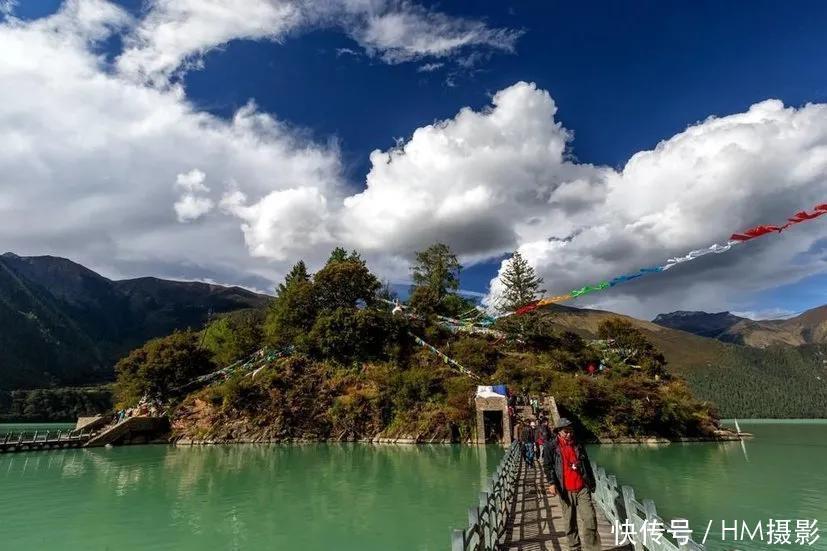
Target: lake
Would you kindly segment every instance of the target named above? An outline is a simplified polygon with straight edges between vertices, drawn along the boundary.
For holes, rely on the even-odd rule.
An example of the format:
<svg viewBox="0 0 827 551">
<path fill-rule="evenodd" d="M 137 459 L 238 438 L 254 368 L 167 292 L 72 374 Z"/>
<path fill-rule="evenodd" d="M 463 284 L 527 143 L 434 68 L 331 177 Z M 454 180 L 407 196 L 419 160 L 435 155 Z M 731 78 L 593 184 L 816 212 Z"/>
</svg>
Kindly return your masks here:
<svg viewBox="0 0 827 551">
<path fill-rule="evenodd" d="M 468 509 L 476 500 L 482 483 L 503 456 L 497 447 L 443 446 L 374 446 L 366 444 L 310 444 L 306 445 L 245 445 L 202 447 L 141 446 L 10 454 L 0 456 L 0 486 L 5 493 L 0 505 L 4 549 L 118 550 L 295 549 L 304 550 L 445 550 L 450 548 L 450 528 L 466 526 Z M 827 423 L 741 423 L 741 428 L 756 435 L 742 447 L 740 443 L 673 444 L 664 446 L 591 446 L 592 457 L 625 484 L 633 485 L 639 499 L 653 498 L 663 518 L 687 517 L 699 541 L 709 520 L 716 521 L 707 548 L 745 550 L 778 548 L 757 542 L 720 542 L 720 520 L 817 519 L 819 528 L 827 531 Z M 806 549 L 827 550 L 827 535 Z"/>
<path fill-rule="evenodd" d="M 467 508 L 477 500 L 483 481 L 492 473 L 504 454 L 500 447 L 440 446 L 375 446 L 363 444 L 312 444 L 304 445 L 245 445 L 196 447 L 138 446 L 8 454 L 0 456 L 2 549 L 120 550 L 297 549 L 304 551 L 331 550 L 444 549 L 450 547 L 450 530 L 467 524 Z"/>
<path fill-rule="evenodd" d="M 590 448 L 592 459 L 618 477 L 618 483 L 633 486 L 638 501 L 649 498 L 653 499 L 663 519 L 687 518 L 695 540 L 700 542 L 711 519 L 713 523 L 706 545 L 708 549 L 767 550 L 787 547 L 801 549 L 827 550 L 827 421 L 768 421 L 740 421 L 741 430 L 754 434 L 754 438 L 740 442 L 671 444 L 662 446 L 602 446 Z M 732 541 L 730 530 L 728 541 L 722 542 L 721 522 L 724 518 L 730 528 L 735 520 L 747 522 L 751 531 L 757 521 L 785 519 L 815 519 L 822 535 L 812 546 L 772 545 L 759 541 Z M 795 520 L 791 524 L 793 545 L 795 541 Z"/>
</svg>

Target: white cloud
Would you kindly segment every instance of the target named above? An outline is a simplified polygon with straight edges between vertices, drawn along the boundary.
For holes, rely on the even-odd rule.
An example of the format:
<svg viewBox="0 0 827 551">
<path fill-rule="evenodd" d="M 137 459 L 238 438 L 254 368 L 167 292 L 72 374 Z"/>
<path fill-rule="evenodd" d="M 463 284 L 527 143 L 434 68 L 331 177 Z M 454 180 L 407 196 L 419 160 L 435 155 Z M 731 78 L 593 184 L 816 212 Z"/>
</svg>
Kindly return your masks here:
<svg viewBox="0 0 827 551">
<path fill-rule="evenodd" d="M 236 39 L 284 40 L 292 33 L 317 28 L 339 28 L 351 37 L 369 54 L 391 64 L 431 57 L 445 58 L 468 48 L 484 48 L 512 52 L 521 31 L 492 28 L 477 20 L 449 16 L 411 3 L 387 0 L 151 0 L 147 4 L 147 15 L 126 40 L 127 48 L 117 61 L 120 71 L 134 79 L 164 85 L 175 71 L 199 66 L 203 54 Z M 337 54 L 357 52 L 348 48 L 340 48 Z"/>
<path fill-rule="evenodd" d="M 211 199 L 191 194 L 184 194 L 174 204 L 174 209 L 177 215 L 179 222 L 189 222 L 197 219 L 206 214 L 212 209 L 214 205 Z"/>
<path fill-rule="evenodd" d="M 416 129 L 407 141 L 388 151 L 374 150 L 363 190 L 355 192 L 343 181 L 340 154 L 335 144 L 314 143 L 250 102 L 227 121 L 194 109 L 179 85 L 147 86 L 143 76 L 167 76 L 187 61 L 240 33 L 223 31 L 227 13 L 214 4 L 153 2 L 145 19 L 135 22 L 121 9 L 100 0 L 73 0 L 51 17 L 31 22 L 10 20 L 0 26 L 0 241 L 19 254 L 59 253 L 115 276 L 153 275 L 223 281 L 260 288 L 300 257 L 318 266 L 333 245 L 360 248 L 386 278 L 405 275 L 411 251 L 440 240 L 457 249 L 466 264 L 497 257 L 518 248 L 539 271 L 550 293 L 564 292 L 727 238 L 730 232 L 759 223 L 780 222 L 795 210 L 827 200 L 827 105 L 789 108 L 774 100 L 758 103 L 747 112 L 703 121 L 631 158 L 622 170 L 576 162 L 567 153 L 573 134 L 555 120 L 557 107 L 549 94 L 530 83 L 518 83 L 496 93 L 486 110 L 463 109 L 453 118 Z M 822 218 L 735 248 L 732 252 L 705 257 L 656 276 L 581 299 L 581 303 L 646 316 L 673 309 L 722 309 L 738 304 L 751 291 L 796 280 L 826 268 L 827 225 Z M 407 34 L 413 23 L 356 37 L 372 54 L 394 61 L 421 56 L 435 57 L 479 42 L 463 24 L 403 4 L 392 5 L 432 23 L 446 20 L 443 35 L 463 27 L 465 37 L 428 50 Z M 98 54 L 93 43 L 131 29 L 133 41 L 114 72 Z M 334 2 L 339 12 L 391 25 L 382 15 L 394 10 L 379 2 Z M 261 39 L 264 25 L 244 22 L 245 36 Z M 279 38 L 294 27 L 269 25 L 267 39 Z M 200 42 L 177 43 L 174 34 L 186 31 Z M 274 15 L 286 5 L 267 4 Z"/>
<path fill-rule="evenodd" d="M 241 219 L 243 223 L 241 227 L 250 253 L 254 256 L 286 261 L 315 250 L 322 254 L 318 247 L 325 246 L 324 252 L 335 246 L 336 241 L 327 228 L 328 217 L 327 200 L 323 193 L 317 187 L 303 187 L 272 192 L 256 202 L 249 205 L 245 194 L 237 190 L 227 194 L 222 200 L 221 205 L 225 211 Z"/>
<path fill-rule="evenodd" d="M 13 15 L 14 10 L 17 5 L 17 0 L 0 0 L 0 16 L 8 17 Z"/>
<path fill-rule="evenodd" d="M 730 233 L 761 223 L 781 223 L 797 210 L 823 202 L 827 191 L 827 105 L 807 105 L 797 110 L 772 99 L 752 106 L 747 112 L 703 121 L 664 141 L 653 150 L 636 153 L 620 172 L 612 173 L 603 186 L 590 184 L 590 192 L 574 194 L 583 200 L 579 212 L 567 217 L 577 235 L 566 241 L 529 240 L 521 242 L 519 250 L 538 269 L 552 293 L 559 293 L 645 266 L 661 264 L 668 257 L 727 239 Z M 750 292 L 797 280 L 827 268 L 827 258 L 817 244 L 827 239 L 827 228 L 821 219 L 735 248 L 729 253 L 704 258 L 649 278 L 580 299 L 580 304 L 649 317 L 658 312 L 685 309 L 719 310 L 743 300 Z M 545 227 L 550 236 L 555 228 Z"/>
<path fill-rule="evenodd" d="M 417 68 L 417 72 L 432 72 L 437 70 L 444 66 L 444 63 L 440 62 L 435 62 L 429 63 L 424 64 Z"/>
<path fill-rule="evenodd" d="M 202 216 L 213 203 L 200 171 L 222 188 L 229 182 L 242 182 L 247 196 L 256 200 L 275 192 L 303 187 L 310 181 L 325 196 L 336 197 L 342 184 L 339 152 L 335 145 L 310 142 L 271 116 L 257 111 L 253 104 L 246 105 L 229 122 L 193 109 L 180 88 L 153 89 L 110 72 L 91 43 L 106 37 L 106 33 L 130 23 L 127 14 L 107 2 L 84 0 L 69 2 L 54 16 L 29 22 L 13 21 L 0 24 L 0 160 L 0 239 L 4 246 L 21 254 L 61 254 L 114 276 L 148 275 L 205 278 L 260 287 L 283 270 L 280 265 L 248 256 L 237 219 L 221 215 L 210 217 L 201 224 L 178 224 Z M 182 191 L 193 197 L 179 197 Z"/>
<path fill-rule="evenodd" d="M 176 187 L 190 193 L 203 192 L 205 193 L 210 191 L 208 187 L 203 183 L 206 178 L 206 174 L 197 168 L 185 173 L 179 173 L 176 178 Z"/>
</svg>

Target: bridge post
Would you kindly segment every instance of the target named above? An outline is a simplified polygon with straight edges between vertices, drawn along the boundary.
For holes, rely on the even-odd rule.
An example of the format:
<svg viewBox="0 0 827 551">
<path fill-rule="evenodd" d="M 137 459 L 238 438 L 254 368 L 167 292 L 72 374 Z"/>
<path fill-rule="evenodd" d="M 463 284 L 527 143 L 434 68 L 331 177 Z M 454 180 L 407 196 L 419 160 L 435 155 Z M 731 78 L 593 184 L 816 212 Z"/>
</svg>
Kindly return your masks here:
<svg viewBox="0 0 827 551">
<path fill-rule="evenodd" d="M 465 551 L 465 530 L 458 529 L 454 529 L 452 533 L 452 538 L 451 551 Z"/>
<path fill-rule="evenodd" d="M 623 485 L 622 491 L 626 513 L 626 519 L 631 523 L 634 528 L 634 533 L 637 534 L 641 527 L 641 522 L 638 516 L 634 490 L 629 486 Z M 644 547 L 641 541 L 641 538 L 637 536 L 633 538 L 633 544 L 635 551 L 644 551 Z"/>
</svg>

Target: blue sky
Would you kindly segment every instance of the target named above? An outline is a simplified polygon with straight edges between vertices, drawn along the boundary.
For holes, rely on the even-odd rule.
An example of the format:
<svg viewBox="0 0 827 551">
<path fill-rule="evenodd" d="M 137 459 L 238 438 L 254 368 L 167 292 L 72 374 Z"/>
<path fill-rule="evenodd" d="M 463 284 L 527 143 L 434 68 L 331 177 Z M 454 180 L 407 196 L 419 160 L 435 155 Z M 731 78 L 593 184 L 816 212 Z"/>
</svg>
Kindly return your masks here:
<svg viewBox="0 0 827 551">
<path fill-rule="evenodd" d="M 493 95 L 523 80 L 552 97 L 557 110 L 553 120 L 569 132 L 565 158 L 579 165 L 593 165 L 621 172 L 633 154 L 648 150 L 712 116 L 723 117 L 747 112 L 753 104 L 775 98 L 788 107 L 827 103 L 826 42 L 827 3 L 811 1 L 784 7 L 775 2 L 462 2 L 420 3 L 423 13 L 437 13 L 456 21 L 477 21 L 489 29 L 506 29 L 513 33 L 513 48 L 469 47 L 434 56 L 416 54 L 402 61 L 385 59 L 381 49 L 372 52 L 357 30 L 317 24 L 285 34 L 277 40 L 235 38 L 201 48 L 199 66 L 170 76 L 166 86 L 181 83 L 190 108 L 229 121 L 252 100 L 257 111 L 279 119 L 292 135 L 322 150 L 332 146 L 341 165 L 336 177 L 344 195 L 361 192 L 374 165 L 368 157 L 373 150 L 389 151 L 397 138 L 410 141 L 414 131 L 438 121 L 452 120 L 463 107 L 480 113 L 490 106 Z M 814 266 L 824 262 L 824 254 L 811 257 L 797 282 L 784 278 L 749 282 L 747 289 L 729 294 L 722 288 L 707 292 L 709 301 L 683 296 L 675 307 L 720 307 L 752 312 L 797 311 L 823 303 L 826 279 Z M 91 252 L 82 249 L 77 256 L 112 274 L 135 275 L 131 271 L 153 269 L 163 276 L 197 277 L 200 268 L 204 277 L 257 286 L 270 274 L 278 274 L 301 250 L 283 256 L 280 249 L 268 259 L 267 269 L 250 264 L 256 278 L 236 276 L 186 258 L 177 265 L 174 252 L 150 261 L 131 253 L 118 265 L 96 260 Z M 463 288 L 484 293 L 510 247 L 505 245 L 487 250 L 475 243 L 464 252 Z M 43 18 L 61 9 L 62 1 L 20 2 L 12 8 L 14 16 L 26 21 Z M 131 35 L 128 29 L 113 33 L 93 47 L 106 53 L 111 74 Z M 636 303 L 594 303 L 648 316 L 670 304 L 666 299 L 644 306 L 645 285 L 635 286 Z M 746 214 L 729 222 L 724 211 L 710 214 L 719 231 L 708 234 L 724 240 L 744 223 L 777 221 L 752 219 Z M 805 190 L 787 190 L 788 204 L 808 208 L 809 197 L 817 197 L 819 184 L 814 180 Z M 140 25 L 160 3 L 118 2 Z M 367 246 L 369 258 L 384 266 L 406 253 Z M 182 162 L 180 173 L 196 168 L 206 173 L 204 180 L 215 193 L 209 170 Z M 599 273 L 603 277 L 635 266 L 616 264 Z M 579 213 L 581 224 L 596 216 L 587 210 Z M 598 272 L 583 268 L 584 285 Z M 553 282 L 557 273 L 550 264 L 544 274 Z M 686 246 L 679 242 L 670 254 L 684 254 Z M 389 277 L 400 279 L 400 269 L 388 267 Z M 777 215 L 766 205 L 755 212 Z M 42 252 L 43 245 L 30 245 L 29 251 Z M 525 246 L 529 240 L 520 238 L 513 245 Z M 719 192 L 734 184 L 721 181 Z M 559 228 L 573 228 L 568 221 L 559 223 Z M 546 238 L 559 233 L 552 225 Z M 253 250 L 248 233 L 244 242 Z"/>
</svg>

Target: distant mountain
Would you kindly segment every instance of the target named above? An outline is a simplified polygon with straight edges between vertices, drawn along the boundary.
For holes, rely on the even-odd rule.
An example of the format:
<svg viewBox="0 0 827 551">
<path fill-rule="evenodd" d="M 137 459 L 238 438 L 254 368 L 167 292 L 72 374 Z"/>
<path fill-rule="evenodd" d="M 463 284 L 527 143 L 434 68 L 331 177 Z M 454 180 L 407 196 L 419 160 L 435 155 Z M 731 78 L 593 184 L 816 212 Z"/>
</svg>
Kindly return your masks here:
<svg viewBox="0 0 827 551">
<path fill-rule="evenodd" d="M 726 342 L 733 342 L 729 337 L 728 330 L 737 324 L 748 319 L 734 315 L 729 312 L 710 313 L 699 311 L 677 311 L 666 314 L 660 314 L 653 320 L 655 324 L 688 332 L 700 336 L 722 340 Z"/>
<path fill-rule="evenodd" d="M 53 256 L 23 257 L 8 253 L 0 255 L 0 389 L 12 389 L 85 384 L 113 379 L 112 366 L 120 356 L 150 338 L 167 334 L 177 329 L 202 327 L 209 314 L 264 306 L 268 297 L 236 287 L 226 287 L 195 282 L 168 281 L 150 277 L 118 281 L 112 281 L 70 260 Z"/>
<path fill-rule="evenodd" d="M 659 325 L 717 339 L 723 341 L 761 348 L 774 345 L 794 346 L 827 344 L 827 304 L 807 311 L 795 317 L 782 320 L 752 320 L 724 312 L 711 314 L 703 312 L 676 312 L 658 315 L 652 322 Z"/>
<path fill-rule="evenodd" d="M 605 311 L 581 309 L 557 305 L 544 310 L 550 324 L 559 330 L 570 331 L 588 339 L 596 339 L 600 322 L 613 318 L 624 319 L 641 331 L 666 357 L 669 370 L 687 379 L 696 397 L 717 403 L 723 417 L 827 418 L 827 342 L 824 330 L 824 320 L 827 316 L 827 307 L 818 308 L 790 320 L 771 321 L 770 325 L 784 327 L 784 333 L 751 326 L 752 320 L 738 321 L 724 332 L 725 339 L 743 329 L 743 338 L 753 343 L 768 342 L 771 335 L 773 344 L 746 346 L 701 336 L 682 330 Z M 792 345 L 778 337 L 782 334 L 788 338 L 794 334 L 815 344 Z M 719 320 L 726 319 L 726 315 L 706 314 Z M 698 326 L 698 319 L 688 326 Z M 703 331 L 715 326 L 711 323 Z"/>
</svg>

